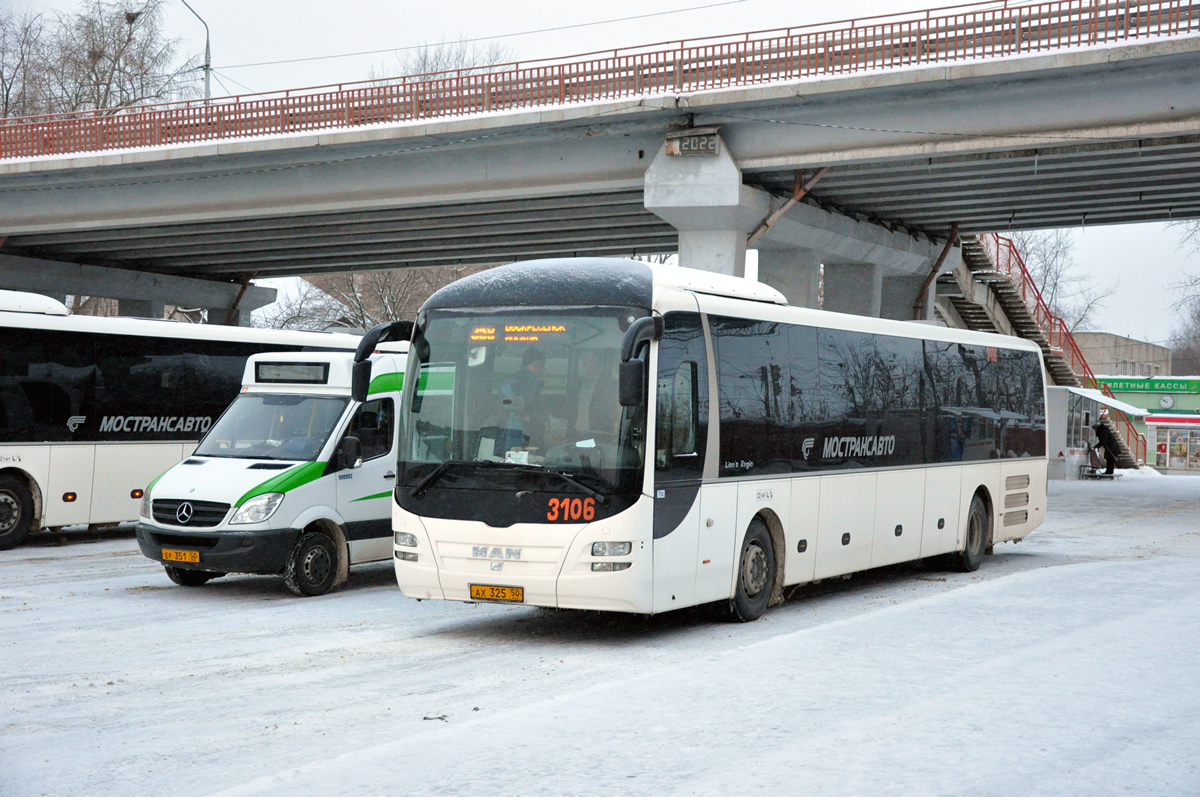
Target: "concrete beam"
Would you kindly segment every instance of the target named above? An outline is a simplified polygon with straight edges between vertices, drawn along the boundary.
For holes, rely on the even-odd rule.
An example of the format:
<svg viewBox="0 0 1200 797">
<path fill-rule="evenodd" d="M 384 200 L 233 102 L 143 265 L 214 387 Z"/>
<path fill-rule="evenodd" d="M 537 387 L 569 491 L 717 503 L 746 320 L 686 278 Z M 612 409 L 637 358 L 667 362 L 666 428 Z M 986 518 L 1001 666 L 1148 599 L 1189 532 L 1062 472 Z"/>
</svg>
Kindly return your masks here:
<svg viewBox="0 0 1200 797">
<path fill-rule="evenodd" d="M 924 273 L 940 252 L 941 245 L 926 239 L 914 239 L 911 235 L 893 232 L 879 225 L 860 221 L 800 202 L 795 206 L 760 239 L 760 246 L 766 248 L 796 247 L 820 252 L 824 264 L 869 264 L 881 266 L 889 276 L 901 276 Z"/>
<path fill-rule="evenodd" d="M 147 306 L 137 308 L 149 310 L 149 303 L 229 309 L 243 287 L 238 284 L 170 276 L 103 267 L 75 264 L 10 255 L 0 255 L 0 288 L 58 295 L 65 293 L 113 298 L 123 301 L 145 302 Z M 239 306 L 242 311 L 247 312 L 275 301 L 276 289 L 251 285 L 247 288 Z"/>
<path fill-rule="evenodd" d="M 873 317 L 880 317 L 883 275 L 881 266 L 870 264 L 845 264 L 831 265 L 826 263 L 824 274 L 824 293 L 823 310 Z"/>
</svg>

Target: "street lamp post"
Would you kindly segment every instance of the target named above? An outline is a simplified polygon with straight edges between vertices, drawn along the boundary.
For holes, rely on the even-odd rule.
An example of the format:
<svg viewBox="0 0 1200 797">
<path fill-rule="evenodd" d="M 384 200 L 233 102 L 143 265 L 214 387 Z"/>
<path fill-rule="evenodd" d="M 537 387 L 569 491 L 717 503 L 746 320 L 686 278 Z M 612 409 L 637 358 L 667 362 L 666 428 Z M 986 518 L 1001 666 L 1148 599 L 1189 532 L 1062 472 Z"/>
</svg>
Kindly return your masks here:
<svg viewBox="0 0 1200 797">
<path fill-rule="evenodd" d="M 205 75 L 205 95 L 206 105 L 211 99 L 211 59 L 209 33 L 208 25 L 190 5 L 186 0 L 180 0 L 196 18 L 204 25 L 206 32 L 206 39 L 204 69 Z"/>
</svg>

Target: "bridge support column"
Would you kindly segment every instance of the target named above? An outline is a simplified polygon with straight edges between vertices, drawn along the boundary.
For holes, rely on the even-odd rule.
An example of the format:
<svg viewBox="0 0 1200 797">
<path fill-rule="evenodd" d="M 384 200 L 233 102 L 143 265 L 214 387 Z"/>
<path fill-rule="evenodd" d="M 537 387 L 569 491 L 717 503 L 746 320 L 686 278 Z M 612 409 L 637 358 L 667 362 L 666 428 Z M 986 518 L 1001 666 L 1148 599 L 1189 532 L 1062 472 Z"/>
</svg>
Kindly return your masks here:
<svg viewBox="0 0 1200 797">
<path fill-rule="evenodd" d="M 719 137 L 718 155 L 668 156 L 666 144 L 661 148 L 645 174 L 645 207 L 679 230 L 679 262 L 681 266 L 744 277 L 746 237 L 769 212 L 770 198 L 766 192 L 743 185 L 741 172 Z"/>
<path fill-rule="evenodd" d="M 816 309 L 818 305 L 820 274 L 820 254 L 812 250 L 798 249 L 759 249 L 758 279 L 783 293 L 791 306 Z"/>
<path fill-rule="evenodd" d="M 880 317 L 897 320 L 933 320 L 933 302 L 936 291 L 931 286 L 923 303 L 919 317 L 914 319 L 914 305 L 925 280 L 924 276 L 910 276 L 906 277 L 885 277 L 882 284 Z"/>
<path fill-rule="evenodd" d="M 118 298 L 117 303 L 117 316 L 124 316 L 160 319 L 164 317 L 164 307 L 163 303 L 145 299 L 136 299 Z"/>
<path fill-rule="evenodd" d="M 871 264 L 832 264 L 826 263 L 824 275 L 824 295 L 823 310 L 875 317 L 880 316 L 883 276 L 882 266 Z"/>
<path fill-rule="evenodd" d="M 230 307 L 225 307 L 213 308 L 206 308 L 208 324 L 220 325 L 225 324 L 226 319 L 230 314 Z M 235 311 L 229 325 L 236 326 L 248 326 L 249 313 L 243 314 L 240 309 Z"/>
</svg>

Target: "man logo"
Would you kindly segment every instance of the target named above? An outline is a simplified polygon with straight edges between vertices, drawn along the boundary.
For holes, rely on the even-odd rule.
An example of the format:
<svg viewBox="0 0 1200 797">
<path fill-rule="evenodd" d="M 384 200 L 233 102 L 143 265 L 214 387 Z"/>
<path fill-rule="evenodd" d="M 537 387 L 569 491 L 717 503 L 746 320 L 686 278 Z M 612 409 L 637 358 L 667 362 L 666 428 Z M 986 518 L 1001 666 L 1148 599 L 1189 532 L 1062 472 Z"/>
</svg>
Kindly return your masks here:
<svg viewBox="0 0 1200 797">
<path fill-rule="evenodd" d="M 86 422 L 86 416 L 70 416 L 66 424 L 70 432 L 75 432 L 80 426 Z"/>
<path fill-rule="evenodd" d="M 185 525 L 189 522 L 193 515 L 194 511 L 192 504 L 185 501 L 178 506 L 176 513 L 176 519 L 180 525 Z"/>
<path fill-rule="evenodd" d="M 802 444 L 802 458 L 807 461 L 811 451 L 815 444 L 815 438 L 805 438 Z"/>
</svg>

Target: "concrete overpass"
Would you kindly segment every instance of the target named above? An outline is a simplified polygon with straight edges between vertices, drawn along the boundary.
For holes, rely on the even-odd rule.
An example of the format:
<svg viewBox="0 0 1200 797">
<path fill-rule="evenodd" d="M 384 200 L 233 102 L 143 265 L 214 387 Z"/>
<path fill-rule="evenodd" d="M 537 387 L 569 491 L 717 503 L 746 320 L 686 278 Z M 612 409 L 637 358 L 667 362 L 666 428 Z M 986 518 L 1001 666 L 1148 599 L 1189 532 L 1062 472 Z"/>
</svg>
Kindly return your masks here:
<svg viewBox="0 0 1200 797">
<path fill-rule="evenodd" d="M 0 127 L 0 287 L 27 288 L 52 275 L 78 274 L 145 301 L 136 280 L 154 279 L 160 302 L 217 284 L 221 297 L 185 302 L 217 308 L 267 299 L 242 290 L 250 278 L 382 268 L 491 263 L 550 255 L 681 253 L 683 264 L 740 274 L 748 238 L 759 251 L 762 274 L 798 304 L 814 303 L 816 267 L 826 265 L 826 307 L 906 318 L 954 223 L 961 233 L 1199 217 L 1200 204 L 1200 3 L 1139 0 L 1085 4 L 1062 1 L 997 9 L 980 4 L 940 16 L 931 13 L 644 50 L 409 83 L 392 93 L 359 88 L 150 110 L 108 117 L 28 120 Z M 696 158 L 669 154 L 681 138 L 713 150 Z M 811 190 L 762 232 L 761 228 L 805 182 Z M 962 265 L 953 251 L 940 268 Z"/>
</svg>

